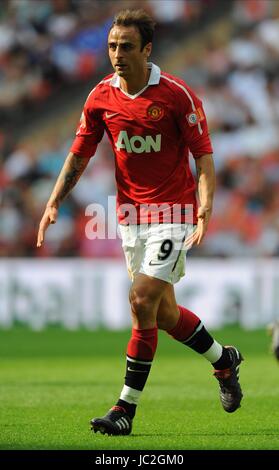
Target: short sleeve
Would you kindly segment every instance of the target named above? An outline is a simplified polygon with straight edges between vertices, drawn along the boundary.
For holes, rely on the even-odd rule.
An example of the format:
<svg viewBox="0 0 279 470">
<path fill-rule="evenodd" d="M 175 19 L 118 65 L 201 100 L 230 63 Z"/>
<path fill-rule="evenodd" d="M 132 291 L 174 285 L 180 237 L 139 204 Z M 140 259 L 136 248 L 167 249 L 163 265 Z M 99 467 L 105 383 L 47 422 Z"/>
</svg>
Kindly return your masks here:
<svg viewBox="0 0 279 470">
<path fill-rule="evenodd" d="M 92 105 L 92 101 L 88 98 L 84 106 L 81 116 L 79 124 L 77 128 L 76 135 L 70 150 L 72 152 L 78 156 L 91 158 L 94 155 L 98 144 L 101 140 L 103 136 L 104 132 L 104 125 L 101 119 L 97 115 Z"/>
<path fill-rule="evenodd" d="M 179 115 L 178 117 L 180 130 L 185 139 L 185 143 L 190 150 L 194 158 L 202 157 L 200 156 L 213 153 L 212 145 L 210 140 L 206 118 L 202 103 L 202 102 L 189 87 L 185 85 L 180 87 L 183 91 L 179 101 Z"/>
</svg>

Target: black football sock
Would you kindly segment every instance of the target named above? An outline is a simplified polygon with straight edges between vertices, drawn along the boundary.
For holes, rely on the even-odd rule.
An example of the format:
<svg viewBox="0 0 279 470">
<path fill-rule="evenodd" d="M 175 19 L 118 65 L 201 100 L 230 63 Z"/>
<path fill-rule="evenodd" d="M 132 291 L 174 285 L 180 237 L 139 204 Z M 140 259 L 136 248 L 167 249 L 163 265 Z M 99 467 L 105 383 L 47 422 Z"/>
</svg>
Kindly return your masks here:
<svg viewBox="0 0 279 470">
<path fill-rule="evenodd" d="M 158 331 L 157 327 L 145 330 L 132 328 L 132 335 L 127 348 L 126 369 L 125 382 L 116 406 L 122 406 L 127 412 L 132 419 L 135 414 L 137 405 L 151 369 L 152 361 L 157 347 Z"/>
</svg>

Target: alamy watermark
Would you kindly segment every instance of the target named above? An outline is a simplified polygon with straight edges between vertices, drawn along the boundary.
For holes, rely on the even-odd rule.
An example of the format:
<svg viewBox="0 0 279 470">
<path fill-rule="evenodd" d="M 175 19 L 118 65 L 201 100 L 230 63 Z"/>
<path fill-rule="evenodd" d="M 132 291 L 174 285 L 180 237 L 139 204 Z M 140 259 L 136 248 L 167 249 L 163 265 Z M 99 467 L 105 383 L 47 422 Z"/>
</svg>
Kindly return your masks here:
<svg viewBox="0 0 279 470">
<path fill-rule="evenodd" d="M 143 204 L 135 205 L 126 203 L 117 205 L 116 196 L 108 196 L 107 208 L 98 203 L 93 203 L 88 205 L 85 210 L 85 214 L 89 219 L 85 226 L 85 235 L 89 240 L 102 239 L 111 239 L 122 238 L 119 226 L 137 226 L 137 238 L 144 239 L 147 237 L 147 228 L 160 226 L 160 236 L 164 239 L 172 239 L 181 245 L 181 225 L 187 224 L 188 228 L 193 226 L 193 214 L 194 212 L 192 204 L 169 204 L 165 203 L 161 204 Z M 150 237 L 150 229 L 148 235 Z M 187 234 L 189 236 L 189 229 Z"/>
</svg>

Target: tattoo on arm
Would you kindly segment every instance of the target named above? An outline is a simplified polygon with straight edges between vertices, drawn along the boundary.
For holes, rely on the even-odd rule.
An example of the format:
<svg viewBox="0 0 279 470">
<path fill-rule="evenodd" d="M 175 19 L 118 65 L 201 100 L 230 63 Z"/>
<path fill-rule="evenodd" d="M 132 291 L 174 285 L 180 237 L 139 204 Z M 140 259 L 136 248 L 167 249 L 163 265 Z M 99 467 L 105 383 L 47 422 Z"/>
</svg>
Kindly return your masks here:
<svg viewBox="0 0 279 470">
<path fill-rule="evenodd" d="M 76 184 L 86 167 L 88 163 L 88 159 L 82 158 L 77 156 L 73 154 L 67 163 L 61 175 L 62 184 L 59 193 L 59 200 L 62 201 Z"/>
</svg>

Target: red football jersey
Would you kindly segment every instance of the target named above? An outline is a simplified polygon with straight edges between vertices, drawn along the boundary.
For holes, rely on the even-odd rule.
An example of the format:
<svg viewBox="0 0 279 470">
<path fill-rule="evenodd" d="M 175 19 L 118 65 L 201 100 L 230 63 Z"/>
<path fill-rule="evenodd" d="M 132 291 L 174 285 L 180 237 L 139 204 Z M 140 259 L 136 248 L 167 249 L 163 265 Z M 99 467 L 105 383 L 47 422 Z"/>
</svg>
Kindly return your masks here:
<svg viewBox="0 0 279 470">
<path fill-rule="evenodd" d="M 193 206 L 194 222 L 196 224 L 196 212 L 197 208 L 195 180 L 189 166 L 189 150 L 195 158 L 212 153 L 212 149 L 205 116 L 201 101 L 187 85 L 184 81 L 166 73 L 162 73 L 159 67 L 150 63 L 151 71 L 148 83 L 137 95 L 130 95 L 120 89 L 120 77 L 116 74 L 112 74 L 103 79 L 91 92 L 86 100 L 78 129 L 71 150 L 76 155 L 89 158 L 94 155 L 97 146 L 106 130 L 115 156 L 117 191 L 117 205 L 119 222 L 125 223 L 125 205 L 133 205 L 137 211 L 137 223 L 147 222 L 150 211 L 141 209 L 144 207 L 168 205 L 174 208 L 182 208 L 182 221 L 190 221 L 192 215 L 182 207 L 189 206 Z"/>
</svg>

